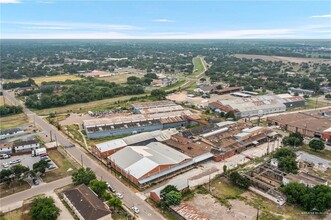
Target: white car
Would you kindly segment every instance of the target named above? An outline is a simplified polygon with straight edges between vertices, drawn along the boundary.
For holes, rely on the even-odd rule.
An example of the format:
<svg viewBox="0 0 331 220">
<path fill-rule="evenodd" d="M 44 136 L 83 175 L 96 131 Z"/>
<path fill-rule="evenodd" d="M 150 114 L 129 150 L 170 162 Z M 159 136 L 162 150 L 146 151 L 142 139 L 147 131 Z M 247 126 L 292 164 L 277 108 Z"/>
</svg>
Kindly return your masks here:
<svg viewBox="0 0 331 220">
<path fill-rule="evenodd" d="M 119 198 L 122 199 L 123 197 L 124 196 L 120 193 L 116 193 L 115 195 Z"/>
<path fill-rule="evenodd" d="M 4 168 L 8 168 L 9 167 L 8 163 L 4 163 L 2 165 Z"/>
<path fill-rule="evenodd" d="M 131 208 L 137 215 L 140 211 L 136 206 L 132 206 Z"/>
</svg>

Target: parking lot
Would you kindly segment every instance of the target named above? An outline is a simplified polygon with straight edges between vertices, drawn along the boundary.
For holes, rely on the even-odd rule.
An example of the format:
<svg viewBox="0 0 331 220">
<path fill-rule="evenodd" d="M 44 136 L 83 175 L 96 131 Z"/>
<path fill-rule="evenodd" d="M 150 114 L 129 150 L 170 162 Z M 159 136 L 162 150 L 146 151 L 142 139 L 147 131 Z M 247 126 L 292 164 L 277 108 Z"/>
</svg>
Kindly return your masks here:
<svg viewBox="0 0 331 220">
<path fill-rule="evenodd" d="M 16 160 L 19 159 L 21 160 L 21 162 L 16 164 L 18 164 L 20 164 L 29 168 L 30 169 L 32 169 L 34 163 L 36 163 L 40 161 L 40 156 L 32 157 L 30 153 L 28 154 L 16 156 L 12 156 L 11 158 L 5 159 L 1 159 L 0 162 L 1 162 L 0 171 L 4 169 L 10 169 L 11 167 L 17 165 L 15 164 L 11 165 L 10 165 L 10 161 Z M 10 167 L 4 168 L 3 164 L 5 164 L 6 162 L 9 166 Z M 52 161 L 51 161 L 55 166 L 57 168 L 56 164 Z"/>
</svg>

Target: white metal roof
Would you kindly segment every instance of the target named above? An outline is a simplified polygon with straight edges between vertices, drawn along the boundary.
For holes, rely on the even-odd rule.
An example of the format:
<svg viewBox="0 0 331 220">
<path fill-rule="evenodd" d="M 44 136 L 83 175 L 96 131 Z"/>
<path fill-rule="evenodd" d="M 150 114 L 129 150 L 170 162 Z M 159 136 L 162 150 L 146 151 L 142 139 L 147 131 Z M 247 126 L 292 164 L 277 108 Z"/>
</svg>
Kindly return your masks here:
<svg viewBox="0 0 331 220">
<path fill-rule="evenodd" d="M 101 152 L 105 152 L 107 151 L 116 149 L 127 146 L 126 141 L 125 143 L 123 139 L 117 139 L 109 141 L 103 143 L 97 144 L 96 145 L 96 146 L 99 150 Z"/>
<path fill-rule="evenodd" d="M 119 167 L 129 173 L 133 176 L 138 179 L 146 174 L 155 168 L 161 165 L 172 165 L 178 164 L 187 159 L 190 159 L 190 157 L 163 144 L 158 142 L 153 142 L 145 146 L 129 146 L 119 151 L 108 157 L 112 161 Z"/>
</svg>

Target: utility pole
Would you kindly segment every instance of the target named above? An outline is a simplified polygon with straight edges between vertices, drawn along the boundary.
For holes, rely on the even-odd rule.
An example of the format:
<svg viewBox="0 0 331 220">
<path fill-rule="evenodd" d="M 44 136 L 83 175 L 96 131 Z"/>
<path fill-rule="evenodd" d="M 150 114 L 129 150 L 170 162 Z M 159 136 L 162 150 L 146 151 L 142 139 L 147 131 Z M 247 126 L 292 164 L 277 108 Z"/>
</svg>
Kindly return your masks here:
<svg viewBox="0 0 331 220">
<path fill-rule="evenodd" d="M 211 177 L 209 173 L 209 183 L 208 181 L 209 193 L 210 191 L 210 186 L 211 184 L 210 183 Z"/>
<path fill-rule="evenodd" d="M 83 168 L 83 158 L 81 153 L 81 165 Z"/>
<path fill-rule="evenodd" d="M 53 141 L 52 136 L 52 131 L 50 129 L 50 133 L 51 143 Z"/>
</svg>

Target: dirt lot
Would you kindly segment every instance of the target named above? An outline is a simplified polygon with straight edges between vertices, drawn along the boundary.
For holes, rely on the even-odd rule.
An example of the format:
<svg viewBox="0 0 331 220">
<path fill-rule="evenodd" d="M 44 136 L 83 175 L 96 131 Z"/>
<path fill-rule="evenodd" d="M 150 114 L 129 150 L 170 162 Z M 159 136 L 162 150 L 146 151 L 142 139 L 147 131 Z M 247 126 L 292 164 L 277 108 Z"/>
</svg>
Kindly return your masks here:
<svg viewBox="0 0 331 220">
<path fill-rule="evenodd" d="M 230 209 L 225 206 L 223 206 L 214 198 L 208 194 L 196 194 L 191 200 L 182 202 L 183 203 L 179 206 L 184 208 L 179 212 L 186 217 L 191 216 L 189 211 L 192 207 L 200 216 L 210 220 L 229 219 L 234 219 L 238 220 L 245 219 L 252 220 L 256 219 L 257 212 L 255 208 L 251 206 L 245 204 L 245 202 L 238 200 L 231 200 L 232 209 Z"/>
<path fill-rule="evenodd" d="M 133 74 L 129 73 L 131 74 L 124 74 L 116 75 L 109 77 L 104 77 L 99 79 L 102 79 L 106 81 L 118 83 L 121 83 L 122 84 L 127 82 L 127 78 L 131 76 L 135 76 L 140 78 L 143 77 L 144 74 L 143 73 L 139 74 Z"/>
<path fill-rule="evenodd" d="M 306 62 L 323 63 L 327 63 L 331 64 L 331 60 L 329 59 L 310 58 L 289 57 L 275 56 L 258 55 L 242 54 L 235 54 L 234 56 L 238 58 L 257 59 L 261 59 L 267 61 L 277 61 L 288 62 L 301 63 Z"/>
<path fill-rule="evenodd" d="M 12 105 L 12 104 L 6 97 L 5 100 L 3 96 L 0 96 L 0 106 L 3 106 L 4 104 L 8 105 Z"/>
</svg>

